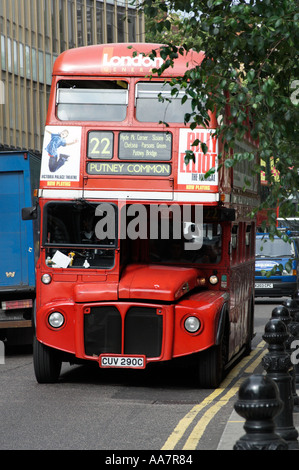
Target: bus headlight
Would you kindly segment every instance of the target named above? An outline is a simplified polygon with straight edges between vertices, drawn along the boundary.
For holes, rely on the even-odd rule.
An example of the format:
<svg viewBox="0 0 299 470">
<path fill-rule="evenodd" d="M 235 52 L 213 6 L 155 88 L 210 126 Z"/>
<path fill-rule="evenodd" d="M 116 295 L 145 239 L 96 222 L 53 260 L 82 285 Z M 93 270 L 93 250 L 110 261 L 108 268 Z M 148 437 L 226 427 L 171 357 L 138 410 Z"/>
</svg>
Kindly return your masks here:
<svg viewBox="0 0 299 470">
<path fill-rule="evenodd" d="M 201 323 L 199 319 L 197 317 L 193 316 L 190 316 L 185 320 L 184 325 L 185 329 L 190 333 L 194 333 L 198 331 L 200 329 Z"/>
<path fill-rule="evenodd" d="M 52 279 L 50 275 L 51 274 L 43 274 L 41 278 L 41 280 L 44 284 L 48 284 L 50 283 Z"/>
<path fill-rule="evenodd" d="M 218 283 L 218 277 L 216 275 L 212 275 L 211 277 L 210 275 L 209 282 L 213 285 L 214 285 Z"/>
<path fill-rule="evenodd" d="M 48 320 L 48 321 L 51 327 L 55 328 L 59 328 L 63 325 L 65 320 L 63 315 L 59 312 L 53 312 L 49 315 Z"/>
</svg>

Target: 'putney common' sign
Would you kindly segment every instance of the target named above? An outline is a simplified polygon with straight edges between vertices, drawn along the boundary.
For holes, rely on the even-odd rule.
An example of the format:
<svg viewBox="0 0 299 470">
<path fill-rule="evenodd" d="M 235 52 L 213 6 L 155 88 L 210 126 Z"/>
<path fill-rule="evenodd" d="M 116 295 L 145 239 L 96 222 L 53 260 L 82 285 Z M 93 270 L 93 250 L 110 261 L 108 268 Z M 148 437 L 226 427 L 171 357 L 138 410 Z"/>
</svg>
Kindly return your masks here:
<svg viewBox="0 0 299 470">
<path fill-rule="evenodd" d="M 162 163 L 129 163 L 107 162 L 89 162 L 87 165 L 87 174 L 94 175 L 117 175 L 124 176 L 122 175 L 139 176 L 169 176 L 171 173 L 171 165 Z"/>
</svg>

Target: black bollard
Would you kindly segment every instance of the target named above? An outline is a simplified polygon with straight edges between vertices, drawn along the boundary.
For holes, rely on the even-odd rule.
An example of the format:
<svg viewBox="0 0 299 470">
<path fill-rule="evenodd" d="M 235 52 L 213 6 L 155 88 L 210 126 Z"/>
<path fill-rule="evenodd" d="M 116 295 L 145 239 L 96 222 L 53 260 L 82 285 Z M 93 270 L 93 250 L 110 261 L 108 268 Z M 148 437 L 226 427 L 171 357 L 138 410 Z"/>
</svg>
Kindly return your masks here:
<svg viewBox="0 0 299 470">
<path fill-rule="evenodd" d="M 267 376 L 275 382 L 279 390 L 280 397 L 284 405 L 282 411 L 276 416 L 274 420 L 276 427 L 276 433 L 282 438 L 287 441 L 289 449 L 299 450 L 298 441 L 298 433 L 293 423 L 293 407 L 292 380 L 289 371 L 291 364 L 290 355 L 286 352 L 284 344 L 289 335 L 285 323 L 277 318 L 272 318 L 267 323 L 265 327 L 265 332 L 263 338 L 268 345 L 268 353 L 262 358 L 262 364 L 267 373 Z"/>
<path fill-rule="evenodd" d="M 288 450 L 288 443 L 275 432 L 275 428 L 274 417 L 283 409 L 283 403 L 280 398 L 278 388 L 274 381 L 267 376 L 259 375 L 252 375 L 243 382 L 239 389 L 238 395 L 238 399 L 234 406 L 236 412 L 246 420 L 244 426 L 246 434 L 239 439 L 234 446 L 233 450 Z"/>
<path fill-rule="evenodd" d="M 290 358 L 292 353 L 291 346 L 291 342 L 293 341 L 291 336 L 292 320 L 289 310 L 286 306 L 282 305 L 273 309 L 272 314 L 272 318 L 277 318 L 284 322 L 287 328 L 288 337 L 285 342 L 285 346 L 286 352 L 289 354 Z M 289 371 L 292 380 L 292 384 L 293 406 L 293 411 L 299 412 L 299 398 L 296 391 L 296 375 L 295 366 L 291 363 Z"/>
<path fill-rule="evenodd" d="M 290 315 L 294 320 L 297 313 L 298 315 L 299 313 L 299 303 L 297 300 L 293 299 L 287 299 L 282 302 L 282 305 L 288 308 Z"/>
<path fill-rule="evenodd" d="M 299 289 L 297 289 L 295 293 L 292 295 L 292 299 L 296 302 L 297 302 L 298 307 L 299 305 Z"/>
<path fill-rule="evenodd" d="M 291 360 L 295 373 L 295 383 L 299 383 L 299 362 L 297 358 L 294 354 L 294 349 L 298 349 L 299 343 L 299 304 L 296 300 L 292 299 L 288 299 L 283 302 L 284 306 L 288 308 L 292 320 L 289 324 L 289 328 L 290 336 L 288 343 L 291 354 Z M 297 406 L 298 409 L 295 411 L 299 411 L 299 407 Z"/>
</svg>

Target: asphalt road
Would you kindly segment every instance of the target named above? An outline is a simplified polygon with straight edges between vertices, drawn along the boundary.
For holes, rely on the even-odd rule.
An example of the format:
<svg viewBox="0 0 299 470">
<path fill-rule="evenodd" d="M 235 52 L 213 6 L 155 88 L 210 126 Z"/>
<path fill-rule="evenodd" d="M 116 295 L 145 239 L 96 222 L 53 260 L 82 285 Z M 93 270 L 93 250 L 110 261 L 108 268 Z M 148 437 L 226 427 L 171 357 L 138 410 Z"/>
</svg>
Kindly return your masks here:
<svg viewBox="0 0 299 470">
<path fill-rule="evenodd" d="M 64 364 L 59 383 L 51 385 L 41 385 L 36 382 L 33 370 L 31 348 L 5 348 L 5 363 L 0 365 L 1 390 L 0 395 L 0 449 L 21 450 L 101 450 L 105 451 L 126 450 L 210 450 L 216 449 L 236 399 L 237 385 L 245 375 L 250 359 L 252 364 L 258 364 L 261 342 L 265 324 L 270 317 L 272 309 L 280 302 L 256 301 L 255 326 L 256 335 L 253 342 L 253 357 L 245 360 L 244 367 L 234 367 L 223 386 L 215 390 L 201 390 L 197 388 L 190 369 L 176 369 L 170 366 L 157 365 L 142 371 L 132 371 L 102 370 L 97 367 L 75 366 Z"/>
</svg>

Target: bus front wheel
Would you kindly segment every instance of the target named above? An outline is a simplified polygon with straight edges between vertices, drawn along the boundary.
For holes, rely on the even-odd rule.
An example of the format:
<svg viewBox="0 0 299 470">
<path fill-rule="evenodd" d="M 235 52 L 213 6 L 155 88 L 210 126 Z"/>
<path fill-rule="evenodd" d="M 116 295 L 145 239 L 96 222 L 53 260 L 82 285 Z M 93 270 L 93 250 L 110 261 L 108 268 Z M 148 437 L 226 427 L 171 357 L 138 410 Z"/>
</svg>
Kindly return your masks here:
<svg viewBox="0 0 299 470">
<path fill-rule="evenodd" d="M 226 322 L 221 339 L 219 344 L 213 346 L 203 351 L 199 354 L 198 361 L 198 374 L 199 386 L 202 388 L 217 388 L 221 383 L 224 377 L 225 373 L 225 366 L 228 360 L 228 344 L 229 332 L 227 327 L 228 323 Z"/>
<path fill-rule="evenodd" d="M 42 344 L 34 336 L 33 347 L 33 359 L 35 375 L 38 383 L 53 383 L 57 382 L 60 374 L 62 362 L 57 351 Z"/>
<path fill-rule="evenodd" d="M 220 384 L 223 378 L 224 365 L 223 362 L 221 350 L 221 345 L 217 345 L 212 347 L 207 350 L 200 353 L 198 360 L 198 374 L 199 386 L 202 388 L 217 388 Z"/>
</svg>

